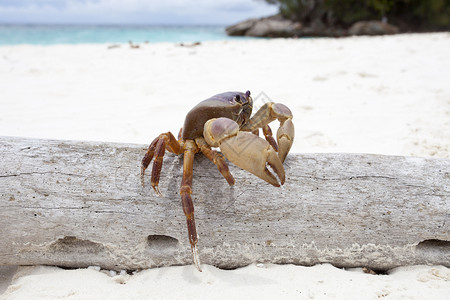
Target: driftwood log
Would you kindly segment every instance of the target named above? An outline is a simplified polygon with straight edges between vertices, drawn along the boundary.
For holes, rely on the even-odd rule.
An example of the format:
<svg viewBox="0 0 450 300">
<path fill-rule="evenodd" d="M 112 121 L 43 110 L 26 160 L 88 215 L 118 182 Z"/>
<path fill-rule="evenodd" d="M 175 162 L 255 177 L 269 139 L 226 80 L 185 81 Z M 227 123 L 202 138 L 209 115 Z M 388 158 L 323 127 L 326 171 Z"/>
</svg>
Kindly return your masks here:
<svg viewBox="0 0 450 300">
<path fill-rule="evenodd" d="M 387 269 L 408 264 L 440 264 L 450 266 L 450 160 L 362 154 L 290 154 L 285 162 L 286 184 L 281 188 L 272 187 L 249 173 L 230 165 L 230 169 L 236 180 L 235 187 L 229 187 L 212 163 L 199 154 L 195 159 L 193 189 L 199 240 L 201 262 L 224 268 L 234 268 L 256 262 L 308 265 L 326 262 L 342 267 L 366 266 L 375 269 Z M 149 184 L 143 188 L 139 179 L 141 159 L 146 150 L 146 145 L 46 140 L 0 137 L 0 265 L 34 265 L 39 264 L 78 267 L 97 265 L 107 269 L 137 269 L 161 266 L 191 264 L 191 256 L 186 227 L 178 192 L 182 174 L 182 159 L 171 154 L 166 154 L 160 186 L 165 197 L 158 198 Z"/>
</svg>

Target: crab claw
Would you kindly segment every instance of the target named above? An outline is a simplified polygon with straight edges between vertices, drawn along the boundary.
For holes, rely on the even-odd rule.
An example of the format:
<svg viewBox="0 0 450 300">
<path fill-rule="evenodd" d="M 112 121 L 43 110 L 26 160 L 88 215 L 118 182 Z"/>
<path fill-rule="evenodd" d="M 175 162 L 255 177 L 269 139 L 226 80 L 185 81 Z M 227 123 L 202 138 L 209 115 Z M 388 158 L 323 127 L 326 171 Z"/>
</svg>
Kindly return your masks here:
<svg viewBox="0 0 450 300">
<path fill-rule="evenodd" d="M 288 107 L 283 104 L 279 103 L 274 103 L 270 106 L 271 114 L 272 116 L 280 121 L 280 126 L 277 132 L 277 141 L 279 149 L 278 155 L 283 163 L 293 143 L 295 132 L 294 125 L 292 121 L 292 117 L 293 117 L 292 113 Z"/>
<path fill-rule="evenodd" d="M 278 146 L 279 150 L 278 155 L 281 161 L 284 162 L 285 159 L 290 150 L 293 143 L 294 137 L 295 132 L 293 123 L 291 119 L 286 119 L 280 126 L 277 132 L 277 138 Z"/>
<path fill-rule="evenodd" d="M 237 166 L 255 175 L 269 183 L 277 187 L 285 183 L 285 172 L 281 160 L 271 145 L 265 140 L 249 132 L 240 132 L 238 124 L 232 120 L 227 118 L 210 119 L 205 125 L 204 130 L 204 136 L 207 142 L 212 146 L 220 146 L 221 151 L 227 159 Z M 270 167 L 279 179 L 270 171 L 268 167 Z"/>
<path fill-rule="evenodd" d="M 281 161 L 275 150 L 273 148 L 267 141 L 249 132 L 238 132 L 237 136 L 230 137 L 220 143 L 220 149 L 227 159 L 237 166 L 257 176 L 271 184 L 278 187 L 285 183 L 285 172 Z M 269 165 L 279 178 L 280 184 L 276 177 L 268 168 Z"/>
</svg>

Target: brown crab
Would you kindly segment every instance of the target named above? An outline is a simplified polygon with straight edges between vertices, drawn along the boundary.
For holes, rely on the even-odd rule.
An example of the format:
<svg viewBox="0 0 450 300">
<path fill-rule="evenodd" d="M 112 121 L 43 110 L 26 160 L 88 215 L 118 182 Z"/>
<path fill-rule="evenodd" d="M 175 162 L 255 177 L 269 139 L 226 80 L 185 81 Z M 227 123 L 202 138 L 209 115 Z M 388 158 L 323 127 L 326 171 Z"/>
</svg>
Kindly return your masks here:
<svg viewBox="0 0 450 300">
<path fill-rule="evenodd" d="M 285 105 L 278 103 L 266 103 L 250 118 L 252 111 L 253 103 L 249 90 L 245 93 L 237 92 L 227 92 L 216 95 L 201 102 L 188 113 L 177 140 L 171 132 L 160 134 L 150 145 L 142 161 L 141 170 L 141 181 L 144 186 L 144 174 L 151 161 L 155 158 L 152 169 L 151 184 L 156 193 L 162 197 L 158 187 L 165 149 L 178 155 L 184 153 L 183 172 L 183 177 L 180 190 L 183 210 L 187 221 L 188 234 L 195 266 L 201 271 L 197 246 L 198 238 L 196 230 L 194 215 L 194 208 L 191 196 L 192 192 L 193 162 L 195 153 L 200 151 L 215 164 L 230 185 L 235 183 L 223 156 L 210 147 L 218 147 L 226 158 L 237 166 L 257 176 L 271 184 L 278 187 L 285 182 L 285 172 L 282 164 L 292 145 L 294 137 L 294 126 L 292 122 L 292 113 Z M 273 137 L 271 130 L 268 124 L 276 119 L 280 121 L 280 126 L 277 132 L 277 143 Z M 258 136 L 259 128 L 263 129 L 265 140 Z M 269 170 L 268 165 L 275 172 L 278 178 Z"/>
</svg>

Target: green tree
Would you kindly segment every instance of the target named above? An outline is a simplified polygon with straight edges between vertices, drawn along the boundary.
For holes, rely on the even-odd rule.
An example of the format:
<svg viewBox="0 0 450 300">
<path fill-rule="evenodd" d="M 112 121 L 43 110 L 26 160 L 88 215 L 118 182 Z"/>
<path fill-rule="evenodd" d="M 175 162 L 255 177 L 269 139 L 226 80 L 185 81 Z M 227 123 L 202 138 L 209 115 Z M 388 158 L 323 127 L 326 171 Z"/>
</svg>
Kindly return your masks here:
<svg viewBox="0 0 450 300">
<path fill-rule="evenodd" d="M 334 25 L 338 24 L 347 26 L 357 21 L 379 19 L 383 17 L 387 17 L 391 23 L 415 30 L 450 29 L 450 0 L 265 0 L 266 2 L 278 5 L 280 13 L 286 18 L 300 21 L 304 23 L 308 23 L 315 18 L 326 18 L 328 21 L 332 19 Z"/>
</svg>

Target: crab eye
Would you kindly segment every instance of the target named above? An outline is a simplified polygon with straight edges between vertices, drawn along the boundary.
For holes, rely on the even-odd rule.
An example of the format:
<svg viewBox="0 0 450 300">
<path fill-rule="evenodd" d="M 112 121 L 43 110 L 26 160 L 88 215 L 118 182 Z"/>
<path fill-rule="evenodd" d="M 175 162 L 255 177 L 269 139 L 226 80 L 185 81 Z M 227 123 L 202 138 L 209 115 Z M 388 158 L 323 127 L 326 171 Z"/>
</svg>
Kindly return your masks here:
<svg viewBox="0 0 450 300">
<path fill-rule="evenodd" d="M 241 100 L 240 95 L 236 95 L 235 97 L 235 101 L 239 103 L 241 103 Z"/>
<path fill-rule="evenodd" d="M 247 99 L 251 94 L 249 90 L 248 90 L 247 89 L 246 94 L 245 92 Z"/>
</svg>

